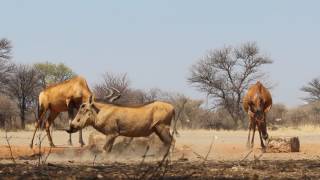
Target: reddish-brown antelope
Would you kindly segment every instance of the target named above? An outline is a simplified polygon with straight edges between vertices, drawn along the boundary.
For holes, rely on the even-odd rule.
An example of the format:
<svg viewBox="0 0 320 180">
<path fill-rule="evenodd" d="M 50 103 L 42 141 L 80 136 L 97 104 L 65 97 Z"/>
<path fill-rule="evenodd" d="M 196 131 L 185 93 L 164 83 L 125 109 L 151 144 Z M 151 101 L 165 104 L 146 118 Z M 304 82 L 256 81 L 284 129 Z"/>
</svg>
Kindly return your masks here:
<svg viewBox="0 0 320 180">
<path fill-rule="evenodd" d="M 78 110 L 81 104 L 87 101 L 92 94 L 89 88 L 85 79 L 81 77 L 76 77 L 58 84 L 52 85 L 41 91 L 39 95 L 38 114 L 38 119 L 35 124 L 35 128 L 31 142 L 30 146 L 32 149 L 34 139 L 36 132 L 40 125 L 44 124 L 50 145 L 50 146 L 55 147 L 50 133 L 50 127 L 53 122 L 59 113 L 68 111 L 69 124 L 75 116 L 74 110 Z M 108 90 L 110 94 L 105 98 L 112 102 L 120 97 L 120 92 L 113 88 Z M 84 143 L 82 137 L 82 131 L 79 131 L 79 142 L 83 147 Z M 71 134 L 70 132 L 69 137 L 69 144 L 72 145 Z M 48 118 L 46 120 L 44 119 L 47 112 L 49 112 Z M 118 94 L 114 96 L 116 90 Z"/>
<path fill-rule="evenodd" d="M 254 143 L 254 137 L 256 129 L 257 126 L 260 138 L 261 146 L 264 150 L 265 146 L 262 139 L 267 140 L 268 136 L 266 124 L 266 113 L 271 109 L 272 105 L 272 98 L 270 93 L 258 80 L 258 82 L 250 87 L 246 95 L 244 96 L 243 101 L 243 106 L 244 110 L 248 113 L 249 119 L 249 131 L 247 143 L 247 146 L 252 148 Z M 250 135 L 252 129 L 253 131 L 252 139 L 250 145 Z"/>
</svg>

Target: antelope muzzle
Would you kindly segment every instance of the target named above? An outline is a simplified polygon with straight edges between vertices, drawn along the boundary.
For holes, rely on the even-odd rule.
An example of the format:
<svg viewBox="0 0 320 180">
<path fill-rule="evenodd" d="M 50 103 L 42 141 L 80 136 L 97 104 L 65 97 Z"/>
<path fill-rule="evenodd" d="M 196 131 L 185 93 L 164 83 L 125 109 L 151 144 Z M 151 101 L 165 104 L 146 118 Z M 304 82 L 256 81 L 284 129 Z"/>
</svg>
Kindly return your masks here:
<svg viewBox="0 0 320 180">
<path fill-rule="evenodd" d="M 78 131 L 77 127 L 76 129 L 71 123 L 69 129 L 64 130 L 69 133 L 74 133 Z"/>
</svg>

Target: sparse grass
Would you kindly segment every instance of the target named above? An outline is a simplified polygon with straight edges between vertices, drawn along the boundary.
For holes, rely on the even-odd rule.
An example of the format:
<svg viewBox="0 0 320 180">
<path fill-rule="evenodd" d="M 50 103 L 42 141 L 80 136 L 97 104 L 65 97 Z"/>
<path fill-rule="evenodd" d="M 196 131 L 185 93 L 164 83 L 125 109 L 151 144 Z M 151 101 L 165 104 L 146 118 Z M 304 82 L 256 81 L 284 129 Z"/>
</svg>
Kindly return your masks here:
<svg viewBox="0 0 320 180">
<path fill-rule="evenodd" d="M 318 125 L 301 125 L 303 126 L 291 127 L 282 127 L 275 131 L 298 131 L 309 132 L 313 132 L 317 131 L 320 132 L 320 126 Z"/>
<path fill-rule="evenodd" d="M 314 125 L 302 125 L 304 126 L 290 127 L 281 127 L 275 130 L 268 129 L 269 134 L 272 135 L 287 135 L 289 136 L 294 135 L 298 135 L 302 133 L 306 133 L 306 134 L 310 133 L 319 132 L 320 134 L 320 126 Z M 235 134 L 240 135 L 244 135 L 248 133 L 248 129 L 234 130 L 217 130 L 197 129 L 178 129 L 179 133 L 187 135 L 195 133 L 197 134 L 201 134 L 201 136 L 209 136 L 211 137 L 213 133 L 219 135 L 224 134 L 228 134 L 232 135 Z M 22 129 L 16 130 L 10 130 L 7 132 L 30 132 L 34 130 L 34 128 L 33 124 L 27 124 L 25 130 L 20 130 Z M 82 132 L 87 132 L 87 133 L 96 131 L 91 128 L 87 128 Z M 53 129 L 53 133 L 56 133 L 60 131 L 62 132 L 61 130 Z M 1 134 L 2 133 L 6 133 L 4 129 L 0 129 Z M 74 135 L 75 138 L 78 135 Z M 39 130 L 37 131 L 41 131 L 43 130 Z"/>
<path fill-rule="evenodd" d="M 268 129 L 268 131 L 273 133 L 286 132 L 307 132 L 305 133 L 312 132 L 316 132 L 316 131 L 320 132 L 320 125 L 301 125 L 303 126 L 299 126 L 293 127 L 295 126 L 287 127 L 281 127 L 275 130 L 272 130 Z M 235 130 L 216 130 L 198 129 L 185 129 L 181 130 L 178 130 L 184 133 L 205 133 L 203 134 L 212 133 L 247 133 L 248 131 L 247 129 Z"/>
</svg>

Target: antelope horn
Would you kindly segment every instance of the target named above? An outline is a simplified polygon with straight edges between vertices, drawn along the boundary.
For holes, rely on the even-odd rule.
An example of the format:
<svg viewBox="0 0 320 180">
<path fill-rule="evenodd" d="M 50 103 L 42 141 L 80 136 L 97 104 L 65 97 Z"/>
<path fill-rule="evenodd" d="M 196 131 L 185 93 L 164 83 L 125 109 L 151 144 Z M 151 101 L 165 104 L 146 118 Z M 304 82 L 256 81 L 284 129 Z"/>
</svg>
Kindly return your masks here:
<svg viewBox="0 0 320 180">
<path fill-rule="evenodd" d="M 119 94 L 120 94 L 120 91 L 117 89 L 113 87 L 110 88 L 115 91 Z"/>
<path fill-rule="evenodd" d="M 109 101 L 109 102 L 113 102 L 121 97 L 121 94 L 117 94 L 119 95 L 112 97 Z"/>
<path fill-rule="evenodd" d="M 112 97 L 114 93 L 113 90 L 112 91 L 109 87 L 108 89 L 107 87 L 108 95 L 107 94 L 105 98 L 107 99 Z"/>
<path fill-rule="evenodd" d="M 113 102 L 121 97 L 121 95 L 120 91 L 115 88 L 112 87 L 112 90 L 114 90 L 113 93 L 113 95 L 115 90 L 117 93 L 117 95 L 113 97 L 109 100 L 109 102 Z"/>
</svg>

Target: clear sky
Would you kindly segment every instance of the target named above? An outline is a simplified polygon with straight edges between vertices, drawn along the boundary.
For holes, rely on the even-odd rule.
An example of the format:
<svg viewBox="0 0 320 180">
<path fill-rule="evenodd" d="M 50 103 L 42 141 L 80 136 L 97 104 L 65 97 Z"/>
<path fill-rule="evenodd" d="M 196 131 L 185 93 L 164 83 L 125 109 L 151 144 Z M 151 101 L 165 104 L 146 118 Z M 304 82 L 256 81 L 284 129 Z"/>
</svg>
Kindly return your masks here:
<svg viewBox="0 0 320 180">
<path fill-rule="evenodd" d="M 277 85 L 272 91 L 275 103 L 283 103 L 290 107 L 304 103 L 300 99 L 305 95 L 300 91 L 301 87 L 314 77 L 320 76 L 320 60 L 319 56 L 320 48 L 320 1 L 295 1 L 291 0 L 247 1 L 226 0 L 216 1 L 161 0 L 157 1 L 125 1 L 119 0 L 109 1 L 59 0 L 51 1 L 37 0 L 0 0 L 1 17 L 0 26 L 0 38 L 5 37 L 12 41 L 14 48 L 14 58 L 15 62 L 30 63 L 45 61 L 56 62 L 64 62 L 79 74 L 87 78 L 91 85 L 100 80 L 102 72 L 110 71 L 116 73 L 127 72 L 133 87 L 145 89 L 156 87 L 170 91 L 181 92 L 196 99 L 204 97 L 186 82 L 190 67 L 194 63 L 210 49 L 218 48 L 228 45 L 238 45 L 243 42 L 256 41 L 263 52 L 271 57 L 275 62 L 271 65 L 267 65 L 264 69 L 269 75 L 271 81 Z"/>
</svg>

